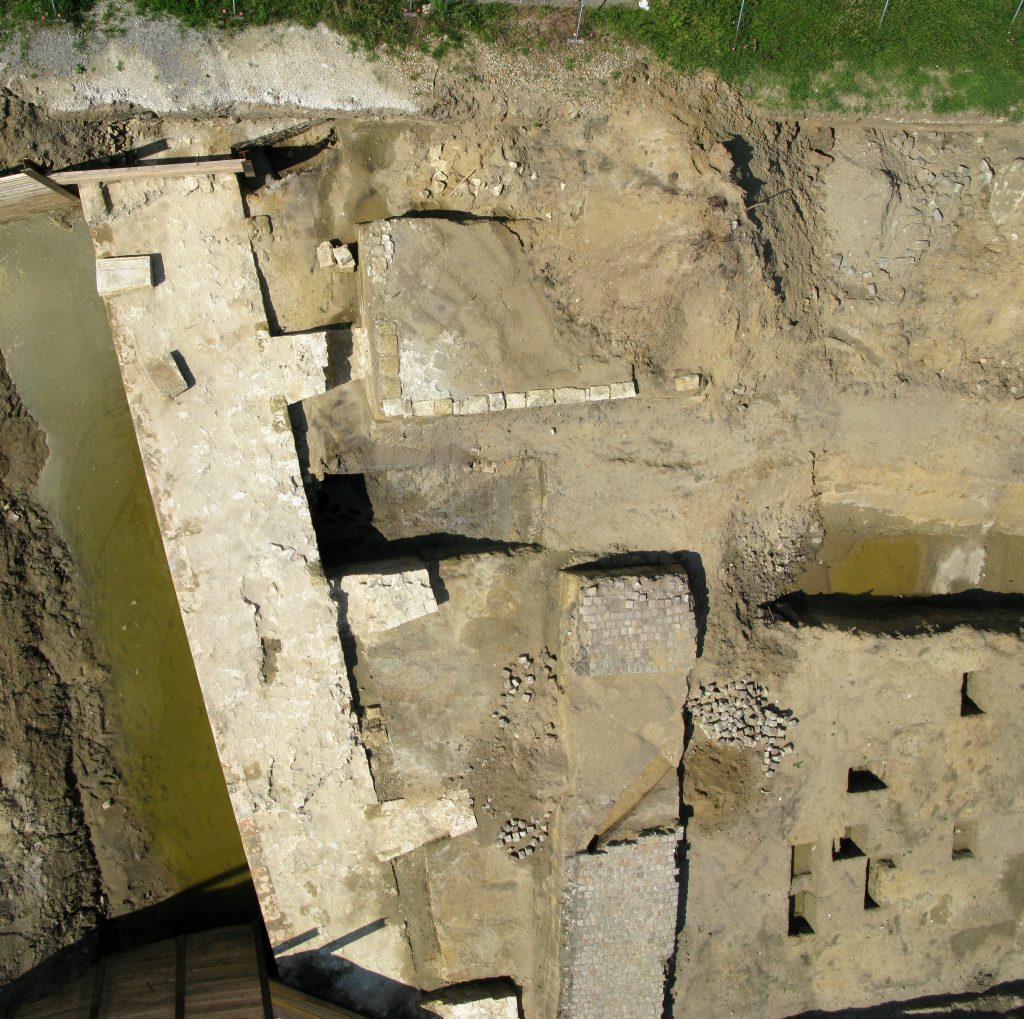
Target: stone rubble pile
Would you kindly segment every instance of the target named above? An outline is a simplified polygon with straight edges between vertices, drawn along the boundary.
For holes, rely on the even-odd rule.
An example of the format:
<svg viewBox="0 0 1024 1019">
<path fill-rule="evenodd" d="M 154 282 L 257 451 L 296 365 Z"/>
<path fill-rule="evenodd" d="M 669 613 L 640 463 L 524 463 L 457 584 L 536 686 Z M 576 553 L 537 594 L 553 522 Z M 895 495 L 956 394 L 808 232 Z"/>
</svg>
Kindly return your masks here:
<svg viewBox="0 0 1024 1019">
<path fill-rule="evenodd" d="M 363 255 L 367 259 L 366 270 L 367 277 L 379 285 L 383 283 L 390 267 L 395 253 L 395 246 L 391 231 L 391 225 L 386 221 L 380 221 L 372 225 L 368 233 L 368 243 L 364 242 L 367 249 Z"/>
<path fill-rule="evenodd" d="M 547 812 L 541 821 L 532 821 L 511 817 L 501 826 L 497 840 L 498 845 L 507 848 L 510 856 L 517 859 L 533 855 L 548 838 L 550 812 Z"/>
<path fill-rule="evenodd" d="M 700 688 L 692 708 L 693 714 L 708 737 L 720 743 L 751 748 L 763 748 L 762 757 L 765 774 L 770 777 L 779 767 L 782 757 L 793 750 L 793 743 L 786 738 L 789 725 L 797 722 L 791 711 L 785 710 L 770 702 L 766 688 L 749 675 L 739 680 L 730 680 L 720 684 L 713 682 Z"/>
<path fill-rule="evenodd" d="M 497 719 L 499 727 L 503 728 L 510 724 L 510 710 L 514 701 L 519 698 L 528 703 L 536 696 L 536 684 L 538 680 L 553 681 L 557 679 L 557 657 L 546 648 L 536 656 L 526 653 L 520 654 L 514 662 L 502 669 L 504 688 L 499 709 L 490 716 Z"/>
</svg>

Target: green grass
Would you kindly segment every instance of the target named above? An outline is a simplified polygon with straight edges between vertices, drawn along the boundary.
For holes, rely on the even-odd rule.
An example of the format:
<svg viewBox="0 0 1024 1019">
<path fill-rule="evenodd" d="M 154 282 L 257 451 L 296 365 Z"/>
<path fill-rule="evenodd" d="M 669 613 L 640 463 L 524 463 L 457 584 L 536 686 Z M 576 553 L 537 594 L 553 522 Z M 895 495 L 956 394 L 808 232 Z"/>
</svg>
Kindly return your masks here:
<svg viewBox="0 0 1024 1019">
<path fill-rule="evenodd" d="M 323 23 L 348 36 L 367 49 L 402 49 L 425 36 L 434 40 L 436 53 L 461 44 L 472 35 L 491 41 L 513 10 L 502 3 L 482 5 L 466 0 L 441 0 L 432 4 L 430 15 L 424 18 L 407 18 L 402 0 L 236 0 L 237 13 L 233 13 L 231 0 L 130 0 L 137 11 L 150 16 L 170 15 L 188 27 L 237 27 L 278 23 L 295 23 L 308 26 Z M 115 28 L 111 5 L 97 7 L 94 0 L 55 0 L 62 21 L 87 30 L 97 28 L 108 32 Z M 55 22 L 51 0 L 0 0 L 0 30 L 10 30 L 29 23 L 48 24 Z"/>
<path fill-rule="evenodd" d="M 634 7 L 606 7 L 592 16 L 592 24 L 648 45 L 659 56 L 685 73 L 709 67 L 733 84 L 777 92 L 785 104 L 800 107 L 811 104 L 836 109 L 851 102 L 865 108 L 907 103 L 945 113 L 973 109 L 999 115 L 1019 111 L 1024 97 L 1024 18 L 1019 20 L 1012 35 L 1008 31 L 1017 0 L 892 0 L 883 26 L 878 26 L 885 0 L 748 0 L 739 37 L 735 40 L 735 23 L 741 0 L 652 0 L 649 13 Z"/>
</svg>

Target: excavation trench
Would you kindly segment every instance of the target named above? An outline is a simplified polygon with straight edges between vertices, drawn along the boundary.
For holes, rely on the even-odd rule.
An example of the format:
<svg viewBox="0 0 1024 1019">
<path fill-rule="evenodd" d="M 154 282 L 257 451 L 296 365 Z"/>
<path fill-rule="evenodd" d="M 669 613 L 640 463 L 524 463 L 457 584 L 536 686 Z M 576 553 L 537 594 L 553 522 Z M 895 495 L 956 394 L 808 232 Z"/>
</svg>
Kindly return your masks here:
<svg viewBox="0 0 1024 1019">
<path fill-rule="evenodd" d="M 36 492 L 69 546 L 77 566 L 79 592 L 98 655 L 110 671 L 105 700 L 108 728 L 112 728 L 120 780 L 113 797 L 125 800 L 146 834 L 149 850 L 143 859 L 142 884 L 176 896 L 198 886 L 220 891 L 215 908 L 208 899 L 204 907 L 210 922 L 252 918 L 253 907 L 246 867 L 168 570 L 102 303 L 95 292 L 93 250 L 87 228 L 79 218 L 70 231 L 40 217 L 0 227 L 0 344 L 13 380 L 31 414 L 46 433 L 49 456 Z M 113 915 L 131 907 L 111 900 Z M 177 898 L 184 916 L 188 895 Z"/>
</svg>

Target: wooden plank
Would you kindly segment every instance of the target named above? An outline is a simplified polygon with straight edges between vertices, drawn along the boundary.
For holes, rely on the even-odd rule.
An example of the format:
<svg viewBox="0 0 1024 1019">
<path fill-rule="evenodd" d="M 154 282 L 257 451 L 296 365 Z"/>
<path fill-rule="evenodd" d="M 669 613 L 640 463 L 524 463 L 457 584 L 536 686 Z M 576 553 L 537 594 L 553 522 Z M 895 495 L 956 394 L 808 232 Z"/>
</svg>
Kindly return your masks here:
<svg viewBox="0 0 1024 1019">
<path fill-rule="evenodd" d="M 169 940 L 134 949 L 109 957 L 106 962 L 100 1019 L 174 1019 L 175 1010 L 176 964 L 175 941 Z"/>
<path fill-rule="evenodd" d="M 243 173 L 247 176 L 253 176 L 251 161 L 241 158 L 218 159 L 165 163 L 142 164 L 132 167 L 58 171 L 50 174 L 49 179 L 60 184 L 73 184 L 124 181 L 138 179 L 191 176 L 211 174 L 234 174 Z"/>
<path fill-rule="evenodd" d="M 342 1007 L 321 1000 L 294 989 L 278 981 L 270 980 L 269 985 L 274 1019 L 365 1019 L 358 1014 Z"/>
<path fill-rule="evenodd" d="M 42 174 L 30 167 L 24 166 L 21 172 L 29 179 L 61 196 L 67 201 L 71 203 L 77 203 L 79 200 L 77 196 Z"/>
<path fill-rule="evenodd" d="M 12 1019 L 90 1019 L 91 1004 L 96 976 L 95 969 L 91 968 L 89 972 L 66 984 L 59 992 L 41 1001 L 20 1006 L 12 1014 Z"/>
<path fill-rule="evenodd" d="M 239 926 L 189 935 L 186 940 L 185 1019 L 198 1019 L 202 1017 L 218 1017 L 222 1019 L 271 1019 L 265 1009 L 261 974 L 258 962 L 259 947 L 252 926 Z"/>
<path fill-rule="evenodd" d="M 51 187 L 34 179 L 37 175 L 26 172 L 20 172 L 0 178 L 0 222 L 8 222 L 38 212 L 50 211 L 66 207 L 69 202 L 78 202 L 70 193 L 57 186 Z"/>
<path fill-rule="evenodd" d="M 138 289 L 153 287 L 152 261 L 149 255 L 100 258 L 96 260 L 96 284 L 98 295 L 108 296 Z"/>
</svg>

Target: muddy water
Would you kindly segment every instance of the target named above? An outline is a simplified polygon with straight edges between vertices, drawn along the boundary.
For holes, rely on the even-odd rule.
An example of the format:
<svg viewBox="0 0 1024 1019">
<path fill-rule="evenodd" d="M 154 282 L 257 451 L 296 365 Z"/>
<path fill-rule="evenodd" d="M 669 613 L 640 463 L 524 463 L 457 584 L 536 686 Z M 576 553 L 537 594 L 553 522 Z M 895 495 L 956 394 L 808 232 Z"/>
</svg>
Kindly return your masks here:
<svg viewBox="0 0 1024 1019">
<path fill-rule="evenodd" d="M 95 292 L 93 250 L 87 229 L 80 218 L 70 232 L 40 216 L 0 227 L 0 341 L 11 375 L 28 409 L 46 432 L 50 452 L 38 493 L 69 545 L 80 570 L 80 592 L 100 656 L 110 667 L 112 720 L 120 734 L 119 765 L 123 774 L 122 790 L 152 835 L 151 849 L 168 874 L 175 893 L 202 886 L 216 892 L 220 920 L 249 919 L 248 875 L 167 566 L 102 303 Z"/>
<path fill-rule="evenodd" d="M 831 593 L 903 596 L 957 593 L 977 588 L 1000 593 L 1024 592 L 1024 535 L 1005 530 L 999 525 L 954 526 L 933 522 L 927 527 L 893 514 L 854 506 L 835 505 L 820 508 L 826 537 L 817 553 L 816 562 L 798 582 L 797 588 L 809 594 Z"/>
</svg>

